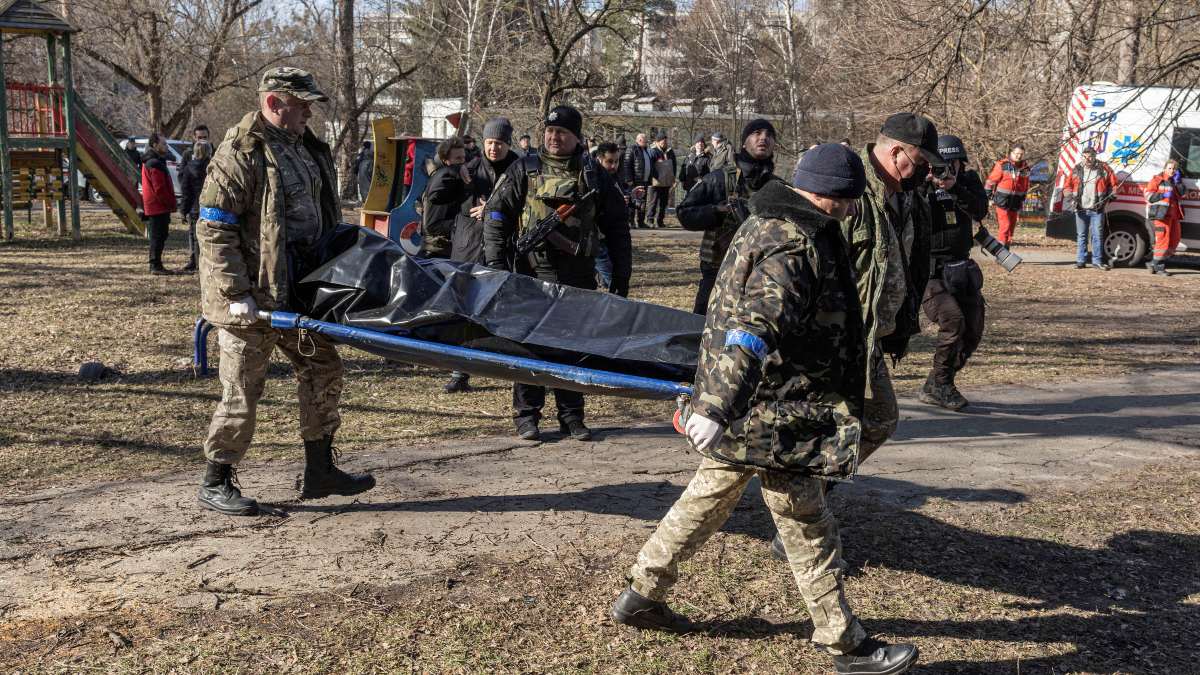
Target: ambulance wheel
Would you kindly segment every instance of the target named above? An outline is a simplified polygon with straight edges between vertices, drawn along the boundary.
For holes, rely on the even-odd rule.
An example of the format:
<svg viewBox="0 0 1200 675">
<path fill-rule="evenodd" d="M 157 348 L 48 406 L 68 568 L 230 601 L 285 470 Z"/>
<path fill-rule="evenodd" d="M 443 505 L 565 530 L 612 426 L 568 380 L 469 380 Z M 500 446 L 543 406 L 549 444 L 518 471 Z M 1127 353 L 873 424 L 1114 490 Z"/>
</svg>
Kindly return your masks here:
<svg viewBox="0 0 1200 675">
<path fill-rule="evenodd" d="M 1132 267 L 1140 264 L 1145 257 L 1149 249 L 1149 238 L 1142 224 L 1124 220 L 1110 223 L 1104 244 L 1106 257 L 1110 265 L 1114 267 Z"/>
</svg>

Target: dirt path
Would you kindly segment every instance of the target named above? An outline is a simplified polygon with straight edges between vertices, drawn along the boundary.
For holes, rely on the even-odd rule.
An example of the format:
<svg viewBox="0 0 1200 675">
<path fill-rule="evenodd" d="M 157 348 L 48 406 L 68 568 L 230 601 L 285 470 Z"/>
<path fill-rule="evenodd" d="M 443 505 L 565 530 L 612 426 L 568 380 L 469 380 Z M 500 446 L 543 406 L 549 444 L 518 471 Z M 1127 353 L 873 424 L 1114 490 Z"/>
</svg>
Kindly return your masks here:
<svg viewBox="0 0 1200 675">
<path fill-rule="evenodd" d="M 301 463 L 246 464 L 241 470 L 246 492 L 277 508 L 279 515 L 252 519 L 222 517 L 196 508 L 195 486 L 200 470 L 142 477 L 126 483 L 78 484 L 22 495 L 0 502 L 0 615 L 12 619 L 61 616 L 114 609 L 130 602 L 163 602 L 179 607 L 256 606 L 274 597 L 363 583 L 400 583 L 482 553 L 515 560 L 530 555 L 571 556 L 617 542 L 641 542 L 687 482 L 698 458 L 685 451 L 681 438 L 663 426 L 600 430 L 596 442 L 552 441 L 539 444 L 496 439 L 357 454 L 347 466 L 375 471 L 380 486 L 357 500 L 337 498 L 309 504 L 293 501 Z M 969 414 L 953 414 L 902 400 L 903 419 L 895 441 L 870 460 L 857 480 L 843 489 L 844 498 L 894 502 L 911 508 L 934 496 L 969 503 L 983 495 L 990 501 L 1076 485 L 1148 463 L 1200 454 L 1200 370 L 1181 370 L 1074 384 L 964 392 L 975 402 Z"/>
</svg>

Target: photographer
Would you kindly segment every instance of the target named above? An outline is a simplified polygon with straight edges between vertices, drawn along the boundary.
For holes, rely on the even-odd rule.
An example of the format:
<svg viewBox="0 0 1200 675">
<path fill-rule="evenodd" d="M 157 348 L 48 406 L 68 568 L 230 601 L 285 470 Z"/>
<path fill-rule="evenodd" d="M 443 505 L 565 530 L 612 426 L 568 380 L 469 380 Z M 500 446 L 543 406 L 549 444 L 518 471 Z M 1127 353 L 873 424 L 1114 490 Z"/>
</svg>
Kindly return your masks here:
<svg viewBox="0 0 1200 675">
<path fill-rule="evenodd" d="M 984 330 L 985 305 L 982 293 L 982 272 L 970 256 L 976 223 L 987 216 L 988 199 L 978 174 L 966 168 L 967 156 L 961 140 L 955 135 L 938 136 L 938 153 L 946 162 L 946 167 L 930 174 L 928 196 L 932 216 L 930 277 L 922 301 L 923 312 L 939 329 L 932 369 L 919 395 L 920 401 L 956 411 L 969 403 L 956 388 L 954 379 L 979 344 Z"/>
</svg>

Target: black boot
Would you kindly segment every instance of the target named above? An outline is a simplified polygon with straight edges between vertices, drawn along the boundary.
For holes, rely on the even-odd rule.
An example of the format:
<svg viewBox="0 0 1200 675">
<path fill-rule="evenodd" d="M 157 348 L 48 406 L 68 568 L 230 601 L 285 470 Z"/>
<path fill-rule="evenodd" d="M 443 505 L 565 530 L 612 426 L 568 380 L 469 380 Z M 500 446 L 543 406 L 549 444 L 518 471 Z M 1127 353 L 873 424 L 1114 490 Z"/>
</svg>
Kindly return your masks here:
<svg viewBox="0 0 1200 675">
<path fill-rule="evenodd" d="M 236 484 L 236 474 L 233 466 L 208 460 L 205 477 L 202 482 L 198 497 L 201 506 L 227 515 L 256 515 L 259 510 L 257 501 L 242 496 Z"/>
<path fill-rule="evenodd" d="M 914 665 L 919 655 L 919 651 L 915 646 L 907 644 L 898 644 L 892 645 L 873 639 L 868 639 L 852 652 L 844 655 L 835 655 L 833 659 L 836 673 L 840 675 L 898 675 L 907 671 Z"/>
<path fill-rule="evenodd" d="M 306 457 L 306 463 L 300 499 L 316 499 L 334 495 L 348 496 L 358 494 L 372 489 L 377 482 L 370 473 L 350 474 L 337 468 L 334 463 L 335 450 L 332 445 L 332 436 L 327 436 L 322 439 L 314 441 L 304 441 Z"/>
<path fill-rule="evenodd" d="M 467 392 L 471 389 L 469 383 L 469 374 L 457 371 L 453 371 L 449 380 L 443 387 L 444 392 L 448 394 L 453 393 Z"/>
<path fill-rule="evenodd" d="M 161 262 L 151 262 L 149 265 L 149 270 L 152 275 L 169 275 L 172 273 L 170 271 L 164 268 Z"/>
<path fill-rule="evenodd" d="M 638 628 L 684 633 L 695 630 L 695 626 L 689 619 L 672 611 L 664 602 L 654 601 L 642 596 L 628 586 L 619 596 L 611 608 L 610 616 L 614 622 Z"/>
<path fill-rule="evenodd" d="M 958 411 L 969 405 L 967 401 L 952 383 L 941 384 L 936 382 L 930 377 L 926 382 L 918 396 L 920 401 L 954 411 Z"/>
<path fill-rule="evenodd" d="M 571 419 L 564 421 L 560 421 L 560 432 L 571 437 L 576 440 L 583 441 L 591 440 L 592 434 L 590 429 L 580 419 Z"/>
</svg>

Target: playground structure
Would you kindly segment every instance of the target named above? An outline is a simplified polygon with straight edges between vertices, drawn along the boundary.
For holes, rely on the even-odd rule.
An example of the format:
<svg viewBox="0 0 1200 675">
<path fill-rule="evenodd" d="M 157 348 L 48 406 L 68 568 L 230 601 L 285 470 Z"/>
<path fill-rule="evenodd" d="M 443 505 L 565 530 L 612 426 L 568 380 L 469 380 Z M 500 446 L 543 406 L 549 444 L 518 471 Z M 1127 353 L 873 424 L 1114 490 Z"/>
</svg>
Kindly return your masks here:
<svg viewBox="0 0 1200 675">
<path fill-rule="evenodd" d="M 437 142 L 429 139 L 396 135 L 394 120 L 389 117 L 375 119 L 372 125 L 374 161 L 370 188 L 360 213 L 360 225 L 377 232 L 400 244 L 409 255 L 419 255 L 421 244 L 421 215 L 419 206 L 429 175 L 426 165 L 434 159 Z"/>
<path fill-rule="evenodd" d="M 0 99 L 0 202 L 3 206 L 4 238 L 11 241 L 14 236 L 14 212 L 23 206 L 31 219 L 34 203 L 41 203 L 44 224 L 49 230 L 57 212 L 57 233 L 65 237 L 68 215 L 73 238 L 80 239 L 80 186 L 76 176 L 81 172 L 131 233 L 140 234 L 145 230 L 139 215 L 138 172 L 99 120 L 83 104 L 72 85 L 71 35 L 79 30 L 35 0 L 0 0 L 0 34 L 45 39 L 49 75 L 45 84 L 7 80 L 4 65 L 4 42 L 0 39 L 0 79 L 4 84 Z"/>
</svg>

